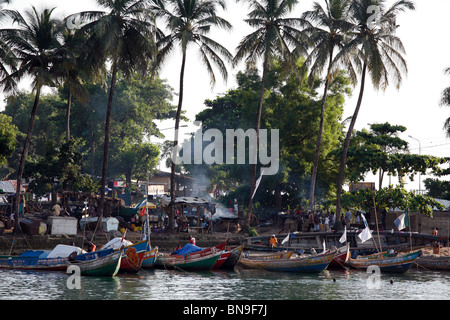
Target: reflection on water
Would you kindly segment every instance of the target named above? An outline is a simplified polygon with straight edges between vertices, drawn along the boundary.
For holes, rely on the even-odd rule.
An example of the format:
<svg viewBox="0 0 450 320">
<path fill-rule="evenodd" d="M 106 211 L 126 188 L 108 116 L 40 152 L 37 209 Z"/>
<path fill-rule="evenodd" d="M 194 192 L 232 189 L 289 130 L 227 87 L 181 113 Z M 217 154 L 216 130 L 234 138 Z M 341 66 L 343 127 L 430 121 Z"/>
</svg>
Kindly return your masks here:
<svg viewBox="0 0 450 320">
<path fill-rule="evenodd" d="M 381 274 L 376 288 L 367 284 L 369 275 L 364 272 L 354 270 L 340 271 L 325 271 L 318 274 L 297 274 L 270 272 L 258 270 L 235 268 L 235 271 L 188 272 L 169 270 L 143 270 L 137 275 L 119 275 L 113 278 L 93 277 L 81 277 L 81 289 L 68 289 L 66 283 L 69 276 L 62 272 L 48 272 L 5 270 L 0 270 L 0 299 L 29 300 L 137 300 L 176 300 L 180 299 L 199 300 L 304 300 L 308 299 L 321 300 L 386 300 L 395 299 L 420 300 L 431 299 L 446 300 L 450 299 L 450 272 L 440 272 L 422 271 L 411 269 L 407 274 Z"/>
</svg>

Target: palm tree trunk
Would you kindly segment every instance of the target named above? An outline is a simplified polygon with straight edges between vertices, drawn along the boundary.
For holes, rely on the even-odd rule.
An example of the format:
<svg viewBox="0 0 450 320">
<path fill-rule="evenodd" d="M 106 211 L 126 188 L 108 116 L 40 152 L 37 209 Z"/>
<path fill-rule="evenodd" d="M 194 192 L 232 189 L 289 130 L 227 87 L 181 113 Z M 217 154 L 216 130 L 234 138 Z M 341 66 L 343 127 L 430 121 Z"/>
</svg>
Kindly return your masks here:
<svg viewBox="0 0 450 320">
<path fill-rule="evenodd" d="M 330 80 L 330 76 L 332 64 L 333 53 L 333 49 L 331 49 L 327 74 L 324 91 L 321 108 L 320 124 L 316 147 L 315 155 L 312 174 L 311 178 L 310 195 L 310 211 L 314 211 L 315 194 L 315 190 L 316 180 L 318 168 L 318 164 L 323 133 L 324 122 L 325 112 L 325 108 L 327 97 Z"/>
<path fill-rule="evenodd" d="M 114 60 L 112 66 L 112 74 L 110 86 L 106 116 L 105 125 L 104 151 L 103 158 L 102 174 L 100 190 L 101 194 L 99 208 L 99 212 L 98 225 L 101 231 L 102 229 L 102 219 L 105 214 L 104 210 L 105 208 L 105 186 L 107 182 L 107 175 L 109 152 L 110 130 L 111 112 L 113 99 L 116 83 L 116 77 L 118 69 L 117 60 Z"/>
<path fill-rule="evenodd" d="M 340 208 L 342 188 L 344 178 L 345 164 L 350 142 L 352 136 L 352 132 L 360 109 L 363 97 L 364 91 L 365 82 L 367 65 L 365 61 L 364 63 L 362 71 L 361 84 L 360 91 L 356 107 L 345 139 L 343 152 L 341 158 L 339 172 L 337 190 L 336 215 L 336 219 L 340 218 Z"/>
<path fill-rule="evenodd" d="M 70 137 L 70 123 L 71 105 L 72 93 L 70 87 L 68 90 L 68 97 L 66 113 L 66 140 L 69 141 Z"/>
<path fill-rule="evenodd" d="M 91 121 L 90 128 L 90 132 L 91 158 L 91 174 L 93 178 L 95 175 L 95 154 L 96 150 L 95 149 L 94 132 L 92 120 Z"/>
<path fill-rule="evenodd" d="M 15 218 L 14 233 L 19 233 L 19 217 L 20 197 L 22 182 L 22 178 L 26 159 L 29 149 L 33 129 L 38 106 L 40 97 L 41 86 L 37 85 L 35 98 L 32 110 L 30 117 L 27 135 L 21 157 L 18 170 L 17 179 L 16 193 L 15 208 Z"/>
<path fill-rule="evenodd" d="M 179 91 L 179 97 L 177 110 L 175 122 L 175 133 L 173 147 L 172 161 L 171 166 L 170 189 L 170 196 L 171 198 L 170 203 L 171 213 L 169 217 L 169 229 L 174 231 L 175 227 L 175 214 L 176 210 L 175 206 L 176 188 L 176 164 L 174 160 L 178 155 L 173 153 L 178 152 L 177 148 L 179 136 L 179 126 L 181 114 L 183 99 L 184 80 L 184 76 L 186 60 L 186 53 L 183 49 L 183 54 L 180 74 Z"/>
<path fill-rule="evenodd" d="M 255 161 L 252 167 L 251 179 L 250 198 L 247 210 L 248 218 L 248 223 L 250 226 L 250 220 L 252 212 L 253 200 L 253 194 L 255 189 L 256 183 L 256 179 L 257 157 L 259 149 L 259 138 L 260 126 L 262 110 L 262 106 L 264 97 L 266 78 L 267 72 L 268 58 L 266 53 L 264 60 L 263 67 L 263 71 L 261 83 L 260 97 L 259 98 L 256 123 L 256 132 L 257 140 L 256 145 L 254 149 L 255 153 L 253 156 Z"/>
</svg>

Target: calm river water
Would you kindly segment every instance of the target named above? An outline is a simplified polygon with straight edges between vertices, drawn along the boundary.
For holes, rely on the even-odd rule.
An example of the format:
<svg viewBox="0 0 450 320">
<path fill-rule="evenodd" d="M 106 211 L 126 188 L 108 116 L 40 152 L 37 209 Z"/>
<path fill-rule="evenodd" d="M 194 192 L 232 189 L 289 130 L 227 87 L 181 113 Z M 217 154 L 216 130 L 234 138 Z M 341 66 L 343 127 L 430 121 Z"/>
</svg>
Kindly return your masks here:
<svg viewBox="0 0 450 320">
<path fill-rule="evenodd" d="M 120 274 L 113 278 L 91 277 L 80 277 L 80 289 L 69 289 L 68 284 L 69 275 L 62 272 L 51 272 L 0 270 L 0 300 L 213 300 L 217 301 L 233 300 L 362 300 L 450 300 L 450 273 L 418 270 L 413 267 L 407 274 L 382 274 L 375 282 L 369 281 L 370 275 L 364 272 L 355 270 L 343 271 L 324 271 L 319 274 L 292 274 L 237 268 L 233 271 L 193 272 L 158 270 L 143 270 L 137 275 L 128 275 Z"/>
</svg>

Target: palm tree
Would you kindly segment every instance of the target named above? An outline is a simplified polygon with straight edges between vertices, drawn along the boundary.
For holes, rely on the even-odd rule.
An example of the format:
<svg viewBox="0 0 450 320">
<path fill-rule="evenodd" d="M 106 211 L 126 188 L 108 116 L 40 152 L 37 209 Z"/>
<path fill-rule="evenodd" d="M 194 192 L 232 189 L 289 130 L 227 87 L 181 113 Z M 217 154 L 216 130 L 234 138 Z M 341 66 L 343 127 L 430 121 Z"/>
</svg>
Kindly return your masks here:
<svg viewBox="0 0 450 320">
<path fill-rule="evenodd" d="M 393 4 L 389 9 L 385 9 L 385 0 L 353 0 L 349 7 L 352 23 L 353 21 L 355 31 L 352 38 L 336 57 L 335 60 L 343 62 L 342 57 L 348 57 L 352 52 L 358 60 L 353 60 L 361 66 L 361 77 L 360 90 L 356 106 L 347 133 L 340 162 L 337 192 L 336 213 L 338 218 L 340 215 L 340 203 L 346 158 L 355 123 L 361 106 L 364 92 L 366 76 L 368 72 L 374 88 L 384 90 L 389 86 L 389 79 L 392 78 L 397 89 L 399 89 L 402 82 L 402 73 L 407 73 L 407 63 L 403 56 L 405 49 L 400 39 L 395 34 L 397 27 L 396 22 L 396 18 L 400 12 L 416 9 L 412 1 L 404 0 L 400 0 Z M 373 26 L 370 24 L 374 6 L 378 8 L 379 16 L 377 23 Z"/>
<path fill-rule="evenodd" d="M 10 70 L 15 68 L 17 62 L 14 56 L 8 45 L 2 36 L 0 39 L 0 80 L 8 76 L 10 72 Z M 0 7 L 0 20 L 2 22 L 10 17 L 10 11 L 1 9 L 1 4 Z M 4 0 L 3 3 L 9 3 L 9 0 Z"/>
<path fill-rule="evenodd" d="M 17 172 L 17 183 L 15 207 L 15 232 L 19 231 L 19 220 L 20 192 L 22 185 L 22 179 L 25 163 L 29 148 L 36 114 L 39 103 L 41 90 L 43 86 L 56 86 L 55 76 L 52 69 L 55 60 L 55 53 L 61 48 L 61 37 L 64 26 L 61 20 L 52 18 L 53 9 L 44 9 L 39 13 L 33 6 L 32 9 L 26 11 L 24 17 L 17 11 L 6 10 L 5 14 L 12 18 L 13 24 L 17 23 L 18 28 L 8 28 L 0 30 L 0 40 L 8 45 L 15 61 L 14 65 L 15 69 L 0 82 L 6 91 L 13 91 L 16 89 L 18 82 L 26 76 L 30 76 L 32 80 L 32 87 L 35 93 L 35 97 L 29 121 L 28 129 Z"/>
<path fill-rule="evenodd" d="M 156 16 L 160 17 L 164 20 L 169 31 L 167 35 L 161 33 L 158 42 L 158 53 L 157 66 L 160 68 L 168 55 L 176 46 L 180 46 L 182 58 L 179 82 L 179 93 L 177 110 L 175 122 L 175 136 L 173 146 L 171 169 L 170 188 L 171 206 L 172 210 L 169 222 L 169 228 L 173 230 L 174 226 L 175 207 L 174 203 L 175 199 L 175 187 L 176 163 L 175 159 L 178 145 L 178 132 L 182 108 L 184 90 L 183 90 L 185 66 L 186 64 L 187 52 L 189 45 L 194 45 L 198 47 L 199 54 L 210 76 L 212 86 L 216 80 L 213 68 L 212 63 L 216 65 L 224 80 L 229 76 L 223 58 L 228 61 L 232 61 L 232 56 L 227 49 L 217 42 L 207 36 L 212 27 L 219 27 L 228 30 L 232 28 L 230 23 L 217 15 L 217 7 L 226 8 L 225 1 L 221 0 L 192 0 L 188 1 L 178 0 L 170 0 L 166 1 L 158 0 L 154 0 L 154 5 L 153 9 Z"/>
<path fill-rule="evenodd" d="M 326 68 L 327 71 L 325 80 L 323 98 L 322 97 L 319 131 L 317 139 L 310 189 L 310 203 L 311 211 L 314 211 L 315 186 L 322 139 L 325 114 L 325 109 L 329 86 L 333 80 L 333 61 L 335 50 L 339 50 L 344 47 L 346 35 L 354 26 L 347 21 L 349 0 L 325 0 L 326 8 L 322 7 L 319 3 L 315 3 L 312 11 L 305 12 L 301 18 L 305 20 L 306 28 L 302 31 L 308 34 L 309 39 L 313 44 L 312 50 L 306 59 L 303 68 L 306 69 L 310 67 L 309 79 L 312 84 L 317 76 Z M 356 73 L 349 63 L 348 74 L 353 81 L 356 81 Z"/>
<path fill-rule="evenodd" d="M 450 87 L 447 87 L 442 93 L 442 95 L 440 104 L 443 106 L 450 106 Z M 447 132 L 447 136 L 450 137 L 450 118 L 447 118 L 444 125 L 444 130 L 448 131 Z M 445 73 L 450 75 L 450 68 L 446 68 L 448 69 L 445 69 Z"/>
<path fill-rule="evenodd" d="M 82 51 L 81 59 L 94 71 L 103 67 L 108 58 L 111 65 L 111 74 L 105 124 L 104 150 L 100 191 L 101 195 L 99 207 L 99 219 L 98 223 L 101 227 L 101 220 L 104 214 L 104 206 L 105 188 L 107 181 L 111 115 L 112 105 L 118 72 L 121 71 L 125 77 L 130 77 L 133 72 L 138 71 L 144 73 L 148 71 L 151 61 L 156 55 L 156 48 L 154 39 L 155 27 L 154 18 L 149 9 L 147 1 L 141 0 L 97 0 L 98 4 L 108 11 L 93 11 L 77 13 L 79 19 L 87 23 L 79 30 L 88 34 L 88 38 Z"/>
<path fill-rule="evenodd" d="M 86 39 L 81 33 L 77 33 L 69 29 L 65 29 L 63 36 L 63 44 L 57 55 L 58 59 L 54 66 L 54 69 L 60 80 L 64 85 L 67 90 L 66 126 L 66 140 L 69 141 L 70 137 L 70 119 L 72 98 L 75 97 L 82 103 L 86 103 L 88 99 L 88 92 L 85 86 L 83 86 L 83 79 L 86 75 L 82 73 L 85 65 L 79 58 L 80 50 Z"/>
<path fill-rule="evenodd" d="M 289 18 L 287 16 L 298 2 L 298 0 L 245 0 L 249 5 L 251 10 L 248 14 L 249 18 L 245 20 L 248 24 L 257 29 L 243 38 L 237 48 L 237 52 L 233 61 L 235 65 L 245 58 L 247 65 L 251 67 L 255 66 L 258 60 L 262 59 L 262 74 L 260 91 L 256 119 L 256 130 L 257 142 L 255 150 L 255 158 L 257 154 L 259 143 L 259 133 L 266 81 L 267 73 L 275 59 L 281 60 L 287 70 L 291 69 L 295 64 L 295 59 L 298 53 L 306 52 L 305 45 L 301 31 L 295 28 L 301 24 L 301 18 Z M 249 219 L 252 213 L 253 195 L 256 184 L 256 169 L 257 165 L 256 160 L 252 167 L 250 199 L 247 211 Z"/>
</svg>

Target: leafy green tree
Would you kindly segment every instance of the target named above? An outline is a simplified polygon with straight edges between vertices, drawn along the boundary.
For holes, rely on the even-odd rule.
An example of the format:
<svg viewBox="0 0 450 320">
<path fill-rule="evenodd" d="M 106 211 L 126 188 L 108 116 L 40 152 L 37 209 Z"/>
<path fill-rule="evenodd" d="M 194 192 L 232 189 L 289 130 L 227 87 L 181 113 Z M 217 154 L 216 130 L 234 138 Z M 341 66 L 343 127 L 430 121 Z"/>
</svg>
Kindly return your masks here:
<svg viewBox="0 0 450 320">
<path fill-rule="evenodd" d="M 123 141 L 122 142 L 119 149 L 112 158 L 112 162 L 111 171 L 124 173 L 126 179 L 127 185 L 131 185 L 131 178 L 135 177 L 139 179 L 146 179 L 147 173 L 152 172 L 156 165 L 158 164 L 159 150 L 156 145 L 148 143 L 127 143 Z"/>
<path fill-rule="evenodd" d="M 0 29 L 0 40 L 8 45 L 14 57 L 14 71 L 1 80 L 1 84 L 7 92 L 15 89 L 18 82 L 26 76 L 30 76 L 32 80 L 32 86 L 35 93 L 35 97 L 30 117 L 27 134 L 23 149 L 17 174 L 17 187 L 16 194 L 20 194 L 25 163 L 29 148 L 36 114 L 42 87 L 45 86 L 56 86 L 55 75 L 52 69 L 56 52 L 61 46 L 61 36 L 64 29 L 63 25 L 61 21 L 52 17 L 53 9 L 44 9 L 39 13 L 33 6 L 32 9 L 26 11 L 26 19 L 17 11 L 7 11 L 6 14 L 18 25 L 17 28 Z M 19 209 L 20 201 L 15 201 L 15 231 L 18 232 L 19 228 Z"/>
<path fill-rule="evenodd" d="M 444 206 L 432 198 L 428 196 L 421 195 L 406 191 L 401 185 L 394 188 L 383 188 L 379 190 L 362 189 L 355 192 L 344 192 L 342 199 L 343 199 L 342 204 L 344 208 L 353 208 L 362 210 L 369 214 L 369 220 L 371 212 L 381 212 L 381 210 L 387 210 L 397 208 L 414 212 L 422 213 L 428 216 L 433 216 L 433 208 L 444 209 Z"/>
<path fill-rule="evenodd" d="M 263 128 L 272 129 L 283 128 L 279 131 L 280 161 L 280 170 L 275 176 L 264 176 L 253 201 L 260 206 L 255 211 L 259 216 L 264 208 L 271 210 L 304 205 L 308 196 L 311 169 L 314 157 L 314 147 L 317 136 L 321 100 L 317 100 L 318 94 L 308 85 L 305 76 L 300 83 L 295 72 L 287 77 L 280 65 L 275 62 L 267 75 L 265 107 L 262 113 L 261 123 Z M 246 130 L 253 127 L 255 107 L 258 101 L 261 79 L 256 70 L 246 70 L 237 74 L 237 88 L 230 90 L 225 94 L 214 99 L 205 101 L 206 108 L 196 116 L 196 120 L 202 122 L 203 130 L 218 129 L 225 135 L 227 129 L 241 129 Z M 350 80 L 341 73 L 331 84 L 327 101 L 327 113 L 325 120 L 321 157 L 318 173 L 321 184 L 317 195 L 324 199 L 333 192 L 338 167 L 330 152 L 339 147 L 339 139 L 342 133 L 341 120 L 345 98 L 348 93 Z M 223 165 L 184 165 L 191 176 L 208 176 L 211 188 L 215 185 L 221 190 L 237 191 L 230 195 L 230 199 L 238 199 L 241 204 L 247 205 L 250 199 L 250 192 L 251 164 L 225 164 L 225 158 Z M 298 61 L 298 71 L 302 66 L 302 61 Z M 246 189 L 249 194 L 242 196 Z M 246 154 L 248 154 L 248 144 L 246 144 Z M 204 147 L 210 143 L 206 141 Z M 225 148 L 222 153 L 225 157 Z"/>
<path fill-rule="evenodd" d="M 347 163 L 349 170 L 353 175 L 350 181 L 356 181 L 361 180 L 368 171 L 379 172 L 379 187 L 381 190 L 385 171 L 389 170 L 388 163 L 391 155 L 408 151 L 408 143 L 398 137 L 398 134 L 406 131 L 406 127 L 399 125 L 392 125 L 388 123 L 382 124 L 370 124 L 370 131 L 364 130 L 357 132 L 355 135 L 354 141 L 350 147 L 348 152 Z"/>
<path fill-rule="evenodd" d="M 239 44 L 234 59 L 234 65 L 245 59 L 248 67 L 255 67 L 260 59 L 262 59 L 262 73 L 259 98 L 256 116 L 256 123 L 255 125 L 257 140 L 255 151 L 257 155 L 258 150 L 262 108 L 265 94 L 267 73 L 271 67 L 271 63 L 276 60 L 281 61 L 287 70 L 295 67 L 296 57 L 300 53 L 306 52 L 303 36 L 298 27 L 301 21 L 299 18 L 290 18 L 286 17 L 294 8 L 298 1 L 296 0 L 246 0 L 250 7 L 250 11 L 248 17 L 245 21 L 256 30 L 243 38 Z M 253 195 L 255 188 L 257 163 L 255 163 L 252 168 L 250 195 Z M 250 201 L 248 207 L 249 217 L 252 212 L 252 197 L 250 196 Z"/>
<path fill-rule="evenodd" d="M 109 1 L 97 0 L 98 4 L 105 7 L 108 11 L 94 11 L 77 13 L 82 20 L 90 21 L 81 28 L 89 35 L 85 45 L 82 49 L 83 61 L 91 68 L 96 69 L 101 68 L 106 59 L 110 59 L 111 65 L 111 78 L 109 86 L 109 93 L 106 113 L 104 143 L 104 149 L 101 184 L 100 188 L 101 198 L 99 208 L 100 220 L 104 213 L 104 202 L 109 156 L 109 149 L 111 122 L 111 113 L 118 70 L 122 71 L 125 77 L 129 77 L 134 71 L 138 70 L 144 73 L 148 71 L 150 60 L 156 57 L 154 38 L 155 26 L 153 16 L 149 10 L 146 1 L 138 0 L 113 0 Z"/>
<path fill-rule="evenodd" d="M 166 82 L 157 78 L 143 77 L 136 73 L 128 81 L 120 74 L 118 78 L 111 122 L 111 140 L 110 157 L 112 162 L 110 177 L 123 178 L 127 174 L 115 163 L 126 145 L 132 145 L 139 149 L 153 136 L 162 135 L 156 128 L 156 120 L 161 120 L 173 118 L 175 113 L 175 108 L 171 103 L 173 91 Z M 72 137 L 77 139 L 82 138 L 85 143 L 80 145 L 80 151 L 83 155 L 81 171 L 89 174 L 93 177 L 101 176 L 101 166 L 94 164 L 102 162 L 103 127 L 108 93 L 101 84 L 85 83 L 86 89 L 89 93 L 88 100 L 85 105 L 75 98 L 72 107 L 73 117 L 71 127 Z M 46 156 L 48 141 L 53 141 L 58 144 L 62 144 L 62 140 L 66 137 L 65 124 L 66 109 L 65 90 L 41 96 L 39 107 L 36 114 L 32 140 L 30 146 L 27 161 L 39 161 Z M 12 118 L 12 123 L 18 127 L 17 144 L 25 140 L 25 134 L 28 128 L 26 119 L 30 112 L 33 104 L 34 94 L 25 92 L 19 92 L 8 97 L 4 114 Z M 13 156 L 9 157 L 7 166 L 3 167 L 1 172 L 2 177 L 15 172 L 10 168 L 17 168 L 19 158 L 17 150 Z M 132 177 L 134 178 L 137 171 L 133 170 Z M 143 162 L 139 167 L 147 165 Z"/>
<path fill-rule="evenodd" d="M 6 164 L 8 158 L 13 155 L 16 147 L 16 138 L 18 129 L 15 125 L 11 123 L 12 118 L 4 114 L 0 114 L 0 167 Z"/>
<path fill-rule="evenodd" d="M 229 22 L 217 15 L 218 7 L 227 8 L 224 0 L 193 0 L 189 1 L 177 0 L 161 1 L 163 0 L 154 0 L 154 5 L 153 10 L 157 16 L 164 20 L 168 31 L 167 35 L 161 34 L 158 40 L 158 49 L 157 66 L 161 66 L 164 62 L 169 53 L 173 51 L 176 46 L 180 46 L 182 57 L 179 81 L 179 91 L 177 111 L 175 119 L 175 134 L 173 150 L 177 150 L 179 125 L 181 116 L 184 93 L 184 76 L 188 46 L 193 45 L 198 47 L 200 57 L 210 76 L 212 85 L 215 83 L 215 76 L 212 64 L 216 65 L 225 80 L 227 79 L 228 75 L 227 69 L 223 59 L 231 60 L 232 56 L 226 48 L 219 43 L 207 36 L 212 27 L 219 27 L 226 30 L 232 28 Z M 169 219 L 169 227 L 172 231 L 174 227 L 175 206 L 173 205 L 175 200 L 175 181 L 176 163 L 172 160 L 171 167 L 170 191 L 172 212 Z"/>
<path fill-rule="evenodd" d="M 406 127 L 399 125 L 392 125 L 388 123 L 381 124 L 370 124 L 371 131 L 364 130 L 357 132 L 353 142 L 349 149 L 347 162 L 350 174 L 350 180 L 354 182 L 362 180 L 367 172 L 371 171 L 374 174 L 379 173 L 379 187 L 381 190 L 384 174 L 397 175 L 401 184 L 403 176 L 407 175 L 412 179 L 416 173 L 425 174 L 428 170 L 438 174 L 441 171 L 440 166 L 448 161 L 444 158 L 425 155 L 410 154 L 408 151 L 408 143 L 397 136 L 399 133 L 406 131 Z"/>
<path fill-rule="evenodd" d="M 66 102 L 60 99 L 57 94 L 52 93 L 50 94 L 41 94 L 39 100 L 39 105 L 35 117 L 33 126 L 32 137 L 28 150 L 26 167 L 28 162 L 37 161 L 45 156 L 47 151 L 48 141 L 55 141 L 59 143 L 65 135 L 65 118 Z M 33 107 L 35 96 L 32 92 L 20 91 L 7 96 L 4 114 L 12 118 L 12 123 L 18 128 L 16 140 L 17 146 L 25 144 L 28 128 L 29 120 L 29 116 Z M 2 176 L 10 175 L 10 179 L 15 179 L 17 174 L 17 169 L 19 166 L 22 148 L 16 148 L 14 154 L 7 159 L 7 164 L 2 169 Z"/>
<path fill-rule="evenodd" d="M 29 185 L 29 190 L 38 196 L 42 196 L 48 193 L 62 191 L 79 191 L 94 192 L 93 186 L 98 188 L 98 184 L 90 177 L 81 173 L 81 161 L 83 156 L 80 152 L 83 143 L 81 139 L 72 139 L 66 140 L 60 145 L 54 141 L 49 141 L 46 154 L 42 159 L 28 164 L 25 171 L 25 175 L 32 179 Z"/>
<path fill-rule="evenodd" d="M 354 128 L 362 102 L 365 86 L 366 75 L 368 74 L 371 78 L 373 86 L 377 89 L 385 90 L 389 85 L 389 79 L 392 79 L 398 89 L 402 81 L 402 73 L 407 72 L 407 63 L 403 56 L 405 49 L 400 39 L 394 33 L 399 26 L 395 24 L 398 13 L 415 9 L 413 2 L 406 0 L 402 0 L 395 2 L 388 10 L 385 7 L 386 0 L 355 0 L 350 3 L 350 20 L 354 25 L 354 30 L 349 41 L 346 45 L 337 55 L 335 59 L 348 66 L 351 61 L 347 59 L 351 53 L 356 58 L 352 61 L 357 65 L 362 66 L 361 71 L 360 90 L 357 103 L 345 138 L 343 152 L 341 157 L 337 191 L 336 211 L 339 216 L 341 207 L 340 202 L 346 162 L 347 154 Z M 372 15 L 374 6 L 379 13 L 378 22 L 372 25 Z"/>
<path fill-rule="evenodd" d="M 438 179 L 428 178 L 424 180 L 424 184 L 427 191 L 428 196 L 440 199 L 450 200 L 450 181 L 440 180 Z"/>
</svg>

